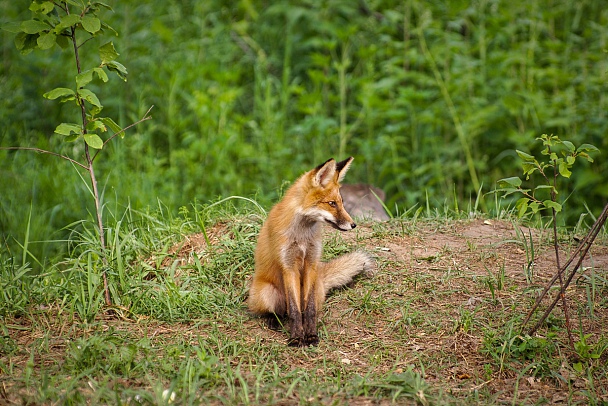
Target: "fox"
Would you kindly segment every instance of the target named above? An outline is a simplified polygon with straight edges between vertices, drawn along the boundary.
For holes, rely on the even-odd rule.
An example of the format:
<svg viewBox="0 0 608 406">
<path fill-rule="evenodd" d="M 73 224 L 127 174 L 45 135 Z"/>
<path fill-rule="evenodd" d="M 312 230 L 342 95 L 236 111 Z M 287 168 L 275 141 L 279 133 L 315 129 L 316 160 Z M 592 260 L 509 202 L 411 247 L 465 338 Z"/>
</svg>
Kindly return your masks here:
<svg viewBox="0 0 608 406">
<path fill-rule="evenodd" d="M 350 157 L 338 163 L 333 158 L 300 176 L 286 192 L 283 197 L 271 210 L 259 233 L 254 255 L 255 269 L 249 290 L 247 305 L 252 313 L 265 318 L 270 328 L 278 329 L 286 318 L 289 322 L 289 338 L 286 345 L 301 347 L 319 344 L 317 325 L 319 312 L 330 290 L 348 284 L 357 275 L 363 273 L 370 275 L 374 272 L 375 262 L 369 254 L 362 251 L 355 251 L 336 258 L 328 262 L 322 262 L 322 224 L 328 224 L 339 231 L 348 231 L 355 228 L 356 224 L 344 208 L 339 186 L 354 159 Z"/>
</svg>

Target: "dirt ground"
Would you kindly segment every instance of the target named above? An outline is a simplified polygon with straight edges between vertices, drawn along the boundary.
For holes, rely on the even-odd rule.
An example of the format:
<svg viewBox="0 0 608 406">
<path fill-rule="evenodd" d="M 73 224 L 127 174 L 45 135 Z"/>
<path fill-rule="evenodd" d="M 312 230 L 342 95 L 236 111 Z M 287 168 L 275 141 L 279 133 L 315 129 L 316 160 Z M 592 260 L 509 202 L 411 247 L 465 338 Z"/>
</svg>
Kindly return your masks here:
<svg viewBox="0 0 608 406">
<path fill-rule="evenodd" d="M 325 239 L 348 248 L 364 249 L 376 256 L 378 267 L 374 277 L 357 279 L 351 287 L 329 297 L 320 318 L 321 342 L 315 355 L 303 356 L 301 351 L 285 351 L 278 355 L 281 362 L 324 374 L 319 364 L 330 362 L 340 366 L 345 374 L 369 374 L 398 373 L 413 367 L 433 390 L 443 392 L 454 398 L 471 399 L 477 392 L 484 403 L 535 403 L 542 399 L 552 404 L 586 403 L 582 393 L 591 386 L 584 374 L 576 374 L 571 366 L 577 361 L 565 335 L 563 305 L 558 304 L 549 319 L 557 327 L 553 340 L 557 342 L 558 354 L 531 353 L 533 359 L 511 359 L 503 352 L 503 358 L 490 356 L 489 350 L 500 354 L 500 344 L 509 323 L 516 326 L 530 309 L 535 297 L 555 274 L 555 259 L 550 232 L 521 228 L 508 221 L 475 219 L 463 221 L 440 221 L 364 223 L 353 232 L 341 233 L 327 228 Z M 585 276 L 593 272 L 606 280 L 608 268 L 608 245 L 605 240 L 594 244 L 579 276 L 574 279 L 566 294 L 576 341 L 581 331 L 591 335 L 588 342 L 591 346 L 607 336 L 608 314 L 605 281 L 595 299 L 593 318 L 588 315 L 589 292 Z M 233 329 L 224 324 L 228 336 L 239 342 L 286 342 L 286 333 L 268 329 L 260 319 L 245 316 L 243 325 Z M 172 250 L 172 261 L 190 262 L 194 252 L 203 260 L 209 251 L 203 235 L 190 235 Z M 144 329 L 155 329 L 153 336 L 169 339 L 171 335 L 191 335 L 193 340 L 202 333 L 191 326 L 150 321 Z M 10 323 L 23 325 L 22 331 L 13 338 L 23 348 L 32 343 L 41 329 L 67 328 L 59 323 L 35 326 L 40 321 L 21 319 Z M 220 240 L 230 234 L 230 224 L 221 223 L 208 230 L 209 242 L 221 248 Z M 608 402 L 608 376 L 595 376 L 593 383 L 597 400 Z M 145 327 L 131 320 L 112 317 L 105 322 L 120 329 L 139 329 Z M 577 239 L 560 241 L 562 263 L 576 247 Z M 49 353 L 47 363 L 60 362 L 66 346 L 57 344 L 57 354 Z M 378 404 L 368 398 L 352 399 L 352 404 Z M 548 330 L 545 324 L 534 336 L 545 338 Z M 599 362 L 608 363 L 608 351 L 604 351 Z M 57 331 L 57 337 L 69 335 L 67 331 Z M 493 338 L 497 344 L 487 349 Z"/>
<path fill-rule="evenodd" d="M 468 221 L 422 222 L 418 224 L 378 223 L 363 224 L 356 233 L 341 233 L 328 229 L 326 237 L 342 239 L 375 254 L 378 260 L 378 270 L 372 281 L 357 281 L 351 290 L 358 291 L 357 282 L 371 287 L 371 302 L 383 304 L 381 310 L 359 306 L 359 315 L 369 310 L 369 317 L 352 317 L 352 302 L 344 304 L 344 298 L 329 298 L 321 319 L 333 342 L 341 348 L 334 357 L 347 364 L 350 371 L 364 374 L 371 369 L 377 371 L 404 370 L 411 364 L 431 386 L 458 398 L 471 399 L 471 393 L 483 393 L 484 402 L 525 404 L 548 401 L 552 404 L 587 402 L 577 389 L 585 390 L 589 383 L 586 378 L 573 373 L 571 366 L 577 359 L 569 347 L 564 327 L 562 306 L 559 302 L 548 319 L 560 326 L 557 336 L 559 351 L 564 357 L 560 368 L 559 357 L 538 353 L 539 360 L 525 359 L 510 361 L 506 355 L 503 366 L 482 350 L 489 334 L 501 335 L 510 320 L 521 320 L 529 311 L 537 295 L 556 273 L 555 253 L 550 230 L 541 231 L 519 227 L 508 221 L 477 219 Z M 588 302 L 583 276 L 576 276 L 566 293 L 574 338 L 578 341 L 579 333 L 591 334 L 590 343 L 606 337 L 608 322 L 608 304 L 604 298 L 598 296 L 593 318 L 586 317 L 583 310 Z M 592 270 L 606 278 L 608 267 L 608 248 L 605 241 L 596 241 L 582 267 L 586 276 Z M 593 381 L 599 400 L 608 401 L 608 376 L 601 376 Z M 577 247 L 577 240 L 560 241 L 560 256 L 563 264 Z M 270 340 L 285 340 L 284 333 L 267 330 L 259 323 L 250 327 Z M 556 285 L 532 319 L 537 320 L 555 294 Z M 548 330 L 541 328 L 534 337 L 545 338 Z M 552 372 L 539 370 L 543 367 L 550 368 L 557 363 L 559 368 Z M 307 361 L 294 357 L 293 362 L 306 366 Z M 490 279 L 495 284 L 494 297 L 488 285 Z M 406 302 L 408 314 L 404 315 L 400 302 Z M 608 351 L 604 351 L 602 362 L 608 361 Z M 524 370 L 537 360 L 539 366 Z M 498 288 L 499 278 L 503 285 Z"/>
<path fill-rule="evenodd" d="M 527 314 L 535 297 L 556 273 L 555 253 L 550 232 L 522 228 L 506 221 L 477 219 L 470 221 L 422 224 L 409 234 L 377 239 L 365 239 L 368 246 L 373 245 L 384 264 L 377 277 L 391 284 L 400 283 L 412 279 L 402 293 L 404 298 L 411 294 L 411 289 L 428 293 L 419 296 L 411 305 L 432 321 L 432 327 L 421 322 L 421 328 L 412 327 L 401 345 L 409 349 L 411 364 L 417 359 L 426 360 L 424 375 L 427 382 L 435 384 L 458 397 L 458 393 L 478 391 L 485 387 L 499 403 L 514 401 L 514 386 L 518 386 L 518 398 L 533 403 L 542 397 L 555 403 L 568 402 L 568 385 L 555 379 L 535 378 L 533 370 L 518 374 L 508 368 L 502 368 L 480 350 L 488 331 L 498 330 L 512 317 Z M 600 299 L 603 307 L 597 308 L 593 320 L 581 316 L 582 331 L 597 338 L 605 336 L 608 323 L 607 301 Z M 575 282 L 582 279 L 575 278 L 567 292 L 572 327 L 579 332 L 577 310 L 588 301 L 583 287 Z M 608 266 L 608 248 L 601 243 L 592 247 L 590 254 L 583 264 L 586 274 L 592 268 L 606 277 Z M 577 245 L 577 241 L 561 241 L 561 263 L 565 262 Z M 491 275 L 495 284 L 499 278 L 504 277 L 502 290 L 495 287 L 494 298 L 486 282 Z M 595 384 L 604 388 L 604 396 L 608 388 L 608 376 Z M 559 318 L 564 318 L 560 302 L 552 314 Z M 579 378 L 571 377 L 571 385 L 585 387 Z M 391 268 L 391 264 L 402 264 L 402 273 Z M 532 270 L 528 279 L 524 270 L 529 265 Z M 540 310 L 544 311 L 549 301 L 547 297 Z M 565 376 L 572 375 L 564 368 L 560 373 Z M 535 335 L 542 336 L 547 333 L 541 329 Z M 563 343 L 567 343 L 562 330 L 560 334 Z M 410 276 L 399 280 L 404 273 Z M 568 349 L 563 348 L 564 354 L 568 354 Z"/>
</svg>

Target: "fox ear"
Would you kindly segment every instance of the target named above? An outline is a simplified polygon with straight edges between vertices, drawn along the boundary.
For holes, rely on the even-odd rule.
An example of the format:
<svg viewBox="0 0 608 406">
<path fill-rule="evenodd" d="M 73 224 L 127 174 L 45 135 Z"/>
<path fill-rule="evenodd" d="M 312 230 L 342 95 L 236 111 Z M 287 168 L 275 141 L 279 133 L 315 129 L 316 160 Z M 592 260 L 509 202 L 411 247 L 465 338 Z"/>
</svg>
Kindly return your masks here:
<svg viewBox="0 0 608 406">
<path fill-rule="evenodd" d="M 316 173 L 313 178 L 313 186 L 317 187 L 319 186 L 326 187 L 332 179 L 336 170 L 336 161 L 332 158 L 315 168 Z"/>
<path fill-rule="evenodd" d="M 354 159 L 352 156 L 345 160 L 340 162 L 336 164 L 336 170 L 339 174 L 338 178 L 338 182 L 341 182 L 343 179 L 351 164 Z"/>
</svg>

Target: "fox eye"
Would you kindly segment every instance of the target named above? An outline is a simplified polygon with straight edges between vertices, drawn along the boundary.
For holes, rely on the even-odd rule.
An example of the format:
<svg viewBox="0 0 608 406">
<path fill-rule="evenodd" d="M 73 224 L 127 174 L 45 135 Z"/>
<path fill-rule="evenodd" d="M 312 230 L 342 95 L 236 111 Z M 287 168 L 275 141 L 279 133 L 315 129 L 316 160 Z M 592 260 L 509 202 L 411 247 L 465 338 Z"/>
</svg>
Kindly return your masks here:
<svg viewBox="0 0 608 406">
<path fill-rule="evenodd" d="M 334 201 L 329 201 L 328 204 L 332 207 L 336 207 L 336 202 Z"/>
</svg>

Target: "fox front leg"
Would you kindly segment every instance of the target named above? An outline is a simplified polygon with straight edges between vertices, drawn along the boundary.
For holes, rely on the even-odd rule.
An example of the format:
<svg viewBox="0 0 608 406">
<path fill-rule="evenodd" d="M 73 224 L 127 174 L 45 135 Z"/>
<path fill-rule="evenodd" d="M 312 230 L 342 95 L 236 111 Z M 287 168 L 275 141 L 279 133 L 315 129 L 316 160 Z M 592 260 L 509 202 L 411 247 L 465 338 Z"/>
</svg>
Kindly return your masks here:
<svg viewBox="0 0 608 406">
<path fill-rule="evenodd" d="M 288 310 L 290 323 L 290 337 L 287 342 L 288 346 L 296 346 L 300 347 L 305 345 L 303 322 L 302 314 L 300 308 L 298 298 L 294 297 L 290 291 L 289 296 Z"/>
<path fill-rule="evenodd" d="M 317 330 L 317 305 L 316 305 L 314 289 L 313 289 L 308 296 L 308 299 L 303 314 L 303 323 L 304 341 L 304 345 L 317 345 L 319 341 Z"/>
<path fill-rule="evenodd" d="M 319 341 L 317 330 L 317 325 L 319 306 L 322 301 L 322 295 L 318 272 L 316 265 L 312 264 L 306 267 L 303 277 L 303 288 L 302 296 L 304 301 L 303 308 L 303 319 L 304 341 L 304 345 L 317 345 Z"/>
<path fill-rule="evenodd" d="M 290 327 L 290 337 L 287 343 L 290 346 L 304 346 L 304 335 L 303 322 L 300 299 L 301 297 L 301 288 L 299 274 L 297 270 L 293 270 L 285 272 L 284 277 L 285 294 L 286 304 Z"/>
</svg>

